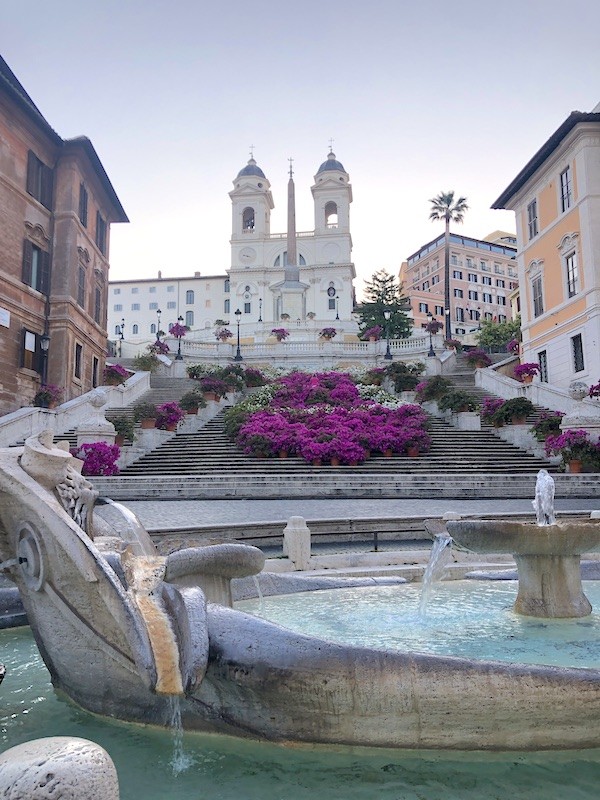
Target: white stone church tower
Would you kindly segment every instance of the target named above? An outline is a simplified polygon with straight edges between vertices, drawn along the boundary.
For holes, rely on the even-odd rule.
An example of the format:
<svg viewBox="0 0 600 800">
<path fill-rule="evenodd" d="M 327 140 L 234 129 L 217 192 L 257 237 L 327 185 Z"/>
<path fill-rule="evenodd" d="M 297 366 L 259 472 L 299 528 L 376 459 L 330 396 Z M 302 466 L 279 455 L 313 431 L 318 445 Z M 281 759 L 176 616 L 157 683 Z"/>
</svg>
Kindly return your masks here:
<svg viewBox="0 0 600 800">
<path fill-rule="evenodd" d="M 229 271 L 230 285 L 230 316 L 239 308 L 242 313 L 241 323 L 255 328 L 260 322 L 265 327 L 288 327 L 292 334 L 327 326 L 353 333 L 358 329 L 351 317 L 354 304 L 353 280 L 356 272 L 351 259 L 352 242 L 350 232 L 349 209 L 353 196 L 348 174 L 332 151 L 318 169 L 311 190 L 313 195 L 315 226 L 313 231 L 297 233 L 295 221 L 295 189 L 291 167 L 288 185 L 288 230 L 284 233 L 270 233 L 270 215 L 274 205 L 269 181 L 253 157 L 234 179 L 234 188 L 230 193 L 232 205 L 231 267 Z"/>
</svg>

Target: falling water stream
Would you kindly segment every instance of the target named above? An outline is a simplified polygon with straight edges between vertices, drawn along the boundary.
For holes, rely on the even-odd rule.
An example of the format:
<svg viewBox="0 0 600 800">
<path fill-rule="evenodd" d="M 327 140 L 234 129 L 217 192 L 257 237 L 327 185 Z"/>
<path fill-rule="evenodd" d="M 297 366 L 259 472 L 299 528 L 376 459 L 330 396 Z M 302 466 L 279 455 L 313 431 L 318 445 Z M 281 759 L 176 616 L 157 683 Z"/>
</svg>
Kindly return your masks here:
<svg viewBox="0 0 600 800">
<path fill-rule="evenodd" d="M 433 585 L 442 578 L 444 571 L 451 557 L 452 539 L 447 533 L 441 533 L 435 535 L 429 561 L 423 575 L 422 586 L 418 610 L 419 618 L 425 615 L 427 606 L 431 593 Z"/>
<path fill-rule="evenodd" d="M 169 696 L 169 715 L 168 726 L 172 732 L 173 748 L 172 757 L 170 763 L 173 775 L 176 776 L 188 769 L 193 764 L 193 759 L 185 753 L 183 742 L 183 730 L 180 699 L 177 695 Z"/>
</svg>

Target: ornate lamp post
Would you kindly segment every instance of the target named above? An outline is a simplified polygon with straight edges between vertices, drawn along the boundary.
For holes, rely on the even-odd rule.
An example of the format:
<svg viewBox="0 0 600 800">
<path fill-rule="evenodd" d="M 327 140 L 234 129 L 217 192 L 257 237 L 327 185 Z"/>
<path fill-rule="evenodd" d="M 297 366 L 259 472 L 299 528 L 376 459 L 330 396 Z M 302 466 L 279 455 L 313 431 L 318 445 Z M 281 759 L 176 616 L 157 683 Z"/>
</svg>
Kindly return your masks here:
<svg viewBox="0 0 600 800">
<path fill-rule="evenodd" d="M 384 357 L 385 360 L 392 360 L 392 355 L 390 347 L 390 327 L 389 323 L 391 318 L 391 312 L 388 308 L 383 312 L 386 323 L 386 351 Z"/>
<path fill-rule="evenodd" d="M 432 324 L 435 320 L 431 312 L 427 312 L 428 326 L 430 345 L 428 355 L 428 357 L 435 357 L 435 353 L 432 342 Z"/>
<path fill-rule="evenodd" d="M 240 349 L 240 321 L 242 313 L 238 307 L 234 313 L 236 319 L 237 327 L 237 348 L 236 353 L 234 357 L 234 361 L 238 362 L 243 360 Z"/>
<path fill-rule="evenodd" d="M 50 337 L 48 333 L 44 333 L 40 338 L 40 343 L 42 362 L 41 368 L 41 372 L 42 384 L 45 385 L 47 384 L 48 363 L 48 353 L 50 342 Z"/>
<path fill-rule="evenodd" d="M 259 315 L 258 322 L 262 322 L 262 298 L 259 298 Z"/>
<path fill-rule="evenodd" d="M 162 312 L 159 308 L 157 311 L 157 323 L 156 338 L 156 342 L 160 342 L 160 332 L 161 316 Z"/>
<path fill-rule="evenodd" d="M 120 326 L 119 343 L 119 358 L 123 357 L 122 356 L 122 351 L 124 336 L 124 332 L 125 322 L 124 318 L 122 318 Z"/>
<path fill-rule="evenodd" d="M 336 315 L 335 319 L 338 320 L 340 319 L 339 314 L 339 296 L 336 295 L 335 299 L 336 309 Z"/>
<path fill-rule="evenodd" d="M 183 360 L 183 357 L 181 353 L 181 333 L 179 333 L 177 337 L 178 339 L 178 349 L 177 354 L 175 358 L 177 360 Z M 184 321 L 183 317 L 180 315 L 177 320 L 180 327 L 181 326 L 182 326 Z"/>
</svg>

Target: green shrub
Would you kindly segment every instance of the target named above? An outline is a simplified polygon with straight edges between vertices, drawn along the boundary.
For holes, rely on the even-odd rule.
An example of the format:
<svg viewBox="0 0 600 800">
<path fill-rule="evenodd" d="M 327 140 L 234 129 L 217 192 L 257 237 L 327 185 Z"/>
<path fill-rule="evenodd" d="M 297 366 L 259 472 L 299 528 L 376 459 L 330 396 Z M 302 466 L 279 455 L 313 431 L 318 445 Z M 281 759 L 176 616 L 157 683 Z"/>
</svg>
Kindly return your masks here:
<svg viewBox="0 0 600 800">
<path fill-rule="evenodd" d="M 463 391 L 456 391 L 443 395 L 438 401 L 439 409 L 444 411 L 449 410 L 453 412 L 476 411 L 478 408 L 478 404 L 475 398 Z"/>
</svg>

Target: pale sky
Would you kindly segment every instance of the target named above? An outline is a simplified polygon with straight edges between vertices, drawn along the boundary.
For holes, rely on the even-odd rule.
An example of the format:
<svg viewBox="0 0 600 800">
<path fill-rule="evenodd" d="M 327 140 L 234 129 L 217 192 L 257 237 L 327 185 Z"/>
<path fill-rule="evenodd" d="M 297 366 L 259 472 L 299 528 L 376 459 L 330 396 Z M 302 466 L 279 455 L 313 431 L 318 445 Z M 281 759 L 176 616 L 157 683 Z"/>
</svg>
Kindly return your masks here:
<svg viewBox="0 0 600 800">
<path fill-rule="evenodd" d="M 250 146 L 271 184 L 275 203 L 271 231 L 285 231 L 288 157 L 294 158 L 298 231 L 314 228 L 311 184 L 333 138 L 333 150 L 350 175 L 354 197 L 350 212 L 358 292 L 377 268 L 396 272 L 404 259 L 443 230 L 441 225 L 428 222 L 430 198 L 448 189 L 466 197 L 471 209 L 457 232 L 481 238 L 495 229 L 515 230 L 513 213 L 489 210 L 492 202 L 572 110 L 590 111 L 600 100 L 599 0 L 457 0 L 451 3 L 434 0 L 299 0 L 222 0 L 210 4 L 201 0 L 0 0 L 0 52 L 54 129 L 65 139 L 85 133 L 92 140 L 131 222 L 111 227 L 111 279 L 153 277 L 160 268 L 164 277 L 222 273 L 229 267 L 232 181 L 248 159 Z"/>
</svg>

